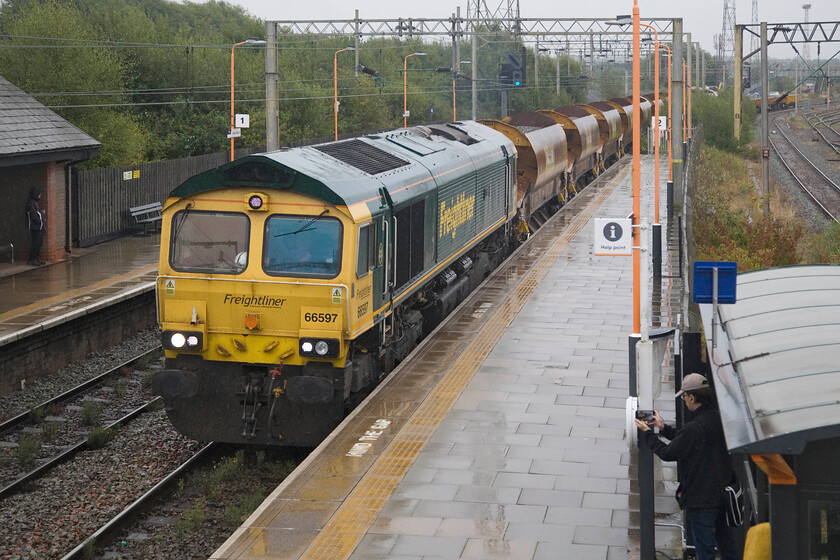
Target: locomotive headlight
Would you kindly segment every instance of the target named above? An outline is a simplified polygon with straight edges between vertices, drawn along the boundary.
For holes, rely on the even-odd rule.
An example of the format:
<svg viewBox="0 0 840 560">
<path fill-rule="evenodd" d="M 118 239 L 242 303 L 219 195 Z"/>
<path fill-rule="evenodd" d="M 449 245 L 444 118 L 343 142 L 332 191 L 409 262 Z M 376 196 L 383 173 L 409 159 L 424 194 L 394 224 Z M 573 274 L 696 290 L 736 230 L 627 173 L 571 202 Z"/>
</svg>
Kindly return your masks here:
<svg viewBox="0 0 840 560">
<path fill-rule="evenodd" d="M 299 343 L 299 352 L 301 356 L 317 357 L 322 358 L 335 358 L 339 356 L 341 345 L 338 339 L 302 338 Z"/>
<path fill-rule="evenodd" d="M 201 350 L 203 345 L 203 338 L 202 333 L 198 332 L 177 331 L 167 330 L 162 333 L 162 341 L 164 349 L 177 350 Z"/>
</svg>

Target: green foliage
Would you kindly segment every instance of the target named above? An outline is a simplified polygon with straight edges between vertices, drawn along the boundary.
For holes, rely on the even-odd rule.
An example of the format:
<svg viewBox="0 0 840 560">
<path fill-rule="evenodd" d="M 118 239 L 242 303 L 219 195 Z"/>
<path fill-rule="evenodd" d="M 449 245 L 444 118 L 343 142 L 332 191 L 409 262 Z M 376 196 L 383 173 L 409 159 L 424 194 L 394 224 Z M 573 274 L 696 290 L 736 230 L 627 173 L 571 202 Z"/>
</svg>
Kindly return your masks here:
<svg viewBox="0 0 840 560">
<path fill-rule="evenodd" d="M 763 199 L 757 196 L 740 157 L 712 147 L 704 147 L 701 152 L 701 173 L 696 174 L 693 204 L 693 220 L 698 260 L 725 261 L 737 261 L 739 272 L 771 267 L 798 264 L 799 245 L 804 232 L 802 224 L 793 220 L 784 220 L 763 215 Z"/>
<path fill-rule="evenodd" d="M 87 444 L 89 449 L 93 450 L 105 447 L 116 435 L 115 431 L 105 428 L 96 427 L 88 435 Z"/>
<path fill-rule="evenodd" d="M 193 532 L 200 528 L 204 522 L 206 503 L 204 497 L 199 497 L 193 505 L 182 514 L 176 526 L 175 533 L 179 540 L 183 540 Z"/>
<path fill-rule="evenodd" d="M 840 223 L 834 223 L 823 232 L 813 237 L 808 247 L 806 255 L 807 262 L 812 263 L 840 264 Z"/>
<path fill-rule="evenodd" d="M 80 414 L 80 420 L 83 426 L 91 426 L 98 424 L 102 416 L 103 408 L 102 404 L 88 401 L 83 404 Z"/>
<path fill-rule="evenodd" d="M 80 166 L 86 168 L 118 166 L 229 150 L 226 132 L 230 126 L 231 58 L 235 61 L 235 113 L 249 113 L 251 125 L 236 141 L 236 148 L 262 146 L 265 142 L 265 46 L 233 45 L 249 37 L 264 37 L 265 24 L 239 7 L 218 1 L 180 3 L 168 0 L 5 0 L 0 16 L 0 66 L 4 76 L 104 145 L 98 157 Z M 447 41 L 426 43 L 418 39 L 375 38 L 364 41 L 359 52 L 335 52 L 355 42 L 352 37 L 299 36 L 278 39 L 279 133 L 281 145 L 333 137 L 336 119 L 333 107 L 336 77 L 339 97 L 338 131 L 341 135 L 392 129 L 403 125 L 403 66 L 406 55 L 420 50 L 427 55 L 408 58 L 406 77 L 409 126 L 452 120 L 452 73 L 434 71 L 439 67 L 452 67 L 452 45 Z M 555 54 L 539 53 L 539 80 L 534 77 L 534 51 L 523 51 L 523 43 L 511 39 L 507 30 L 484 28 L 474 67 L 478 70 L 476 114 L 481 118 L 501 118 L 501 97 L 497 73 L 507 51 L 526 58 L 526 87 L 507 91 L 509 114 L 586 101 L 591 79 L 576 60 Z M 457 119 L 472 118 L 472 81 L 460 77 L 455 79 Z M 610 75 L 600 87 L 604 97 L 623 94 L 623 75 Z M 356 55 L 360 64 L 379 71 L 377 77 L 355 72 Z M 460 44 L 460 59 L 470 59 L 471 42 Z M 471 77 L 473 66 L 465 63 L 460 72 Z M 560 92 L 555 91 L 559 70 Z"/>
<path fill-rule="evenodd" d="M 237 526 L 242 524 L 256 509 L 265 499 L 266 495 L 264 492 L 255 492 L 255 493 L 244 495 L 240 498 L 239 503 L 226 508 L 225 516 L 228 523 L 232 526 Z"/>
<path fill-rule="evenodd" d="M 742 101 L 742 127 L 740 140 L 735 140 L 734 129 L 734 99 L 732 90 L 728 89 L 721 92 L 717 97 L 698 92 L 692 95 L 692 124 L 704 124 L 704 140 L 711 145 L 725 151 L 742 153 L 755 138 L 751 124 L 755 118 L 755 104 L 745 96 Z"/>
<path fill-rule="evenodd" d="M 34 466 L 35 460 L 42 445 L 40 440 L 30 435 L 25 435 L 20 438 L 17 450 L 17 459 L 21 468 L 25 470 L 29 470 Z"/>
<path fill-rule="evenodd" d="M 54 422 L 47 422 L 43 424 L 41 431 L 44 441 L 51 441 L 55 439 L 58 433 L 58 423 Z"/>
</svg>

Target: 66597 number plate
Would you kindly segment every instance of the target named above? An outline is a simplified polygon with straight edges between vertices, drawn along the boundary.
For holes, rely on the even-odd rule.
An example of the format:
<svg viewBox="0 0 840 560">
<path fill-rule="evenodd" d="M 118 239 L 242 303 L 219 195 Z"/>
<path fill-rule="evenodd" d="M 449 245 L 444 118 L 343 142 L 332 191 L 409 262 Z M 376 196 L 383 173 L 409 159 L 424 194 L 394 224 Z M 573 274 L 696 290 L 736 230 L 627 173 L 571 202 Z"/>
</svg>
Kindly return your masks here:
<svg viewBox="0 0 840 560">
<path fill-rule="evenodd" d="M 302 328 L 308 328 L 339 327 L 341 322 L 341 314 L 334 310 L 330 309 L 308 308 L 301 308 L 301 324 Z"/>
</svg>

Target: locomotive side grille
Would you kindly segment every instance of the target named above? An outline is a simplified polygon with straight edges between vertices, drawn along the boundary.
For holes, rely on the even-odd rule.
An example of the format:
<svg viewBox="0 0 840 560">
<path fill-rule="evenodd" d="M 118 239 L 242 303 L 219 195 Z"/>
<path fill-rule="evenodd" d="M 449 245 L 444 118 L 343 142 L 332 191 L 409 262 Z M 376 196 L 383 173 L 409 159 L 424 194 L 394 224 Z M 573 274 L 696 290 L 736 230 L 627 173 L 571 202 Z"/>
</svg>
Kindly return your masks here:
<svg viewBox="0 0 840 560">
<path fill-rule="evenodd" d="M 369 174 L 374 175 L 395 169 L 409 164 L 410 163 L 385 151 L 359 140 L 350 140 L 345 142 L 326 144 L 314 147 L 314 148 L 362 171 Z"/>
</svg>

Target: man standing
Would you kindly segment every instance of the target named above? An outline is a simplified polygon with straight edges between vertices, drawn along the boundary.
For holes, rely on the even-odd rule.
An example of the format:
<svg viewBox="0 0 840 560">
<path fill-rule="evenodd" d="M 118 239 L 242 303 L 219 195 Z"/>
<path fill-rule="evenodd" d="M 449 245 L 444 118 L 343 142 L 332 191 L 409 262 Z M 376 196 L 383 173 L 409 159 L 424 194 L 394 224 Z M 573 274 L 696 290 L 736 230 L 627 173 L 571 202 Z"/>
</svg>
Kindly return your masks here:
<svg viewBox="0 0 840 560">
<path fill-rule="evenodd" d="M 736 480 L 730 456 L 726 447 L 719 412 L 714 406 L 713 394 L 706 377 L 692 372 L 683 379 L 682 388 L 675 396 L 682 397 L 687 410 L 695 413 L 694 418 L 679 430 L 665 424 L 657 412 L 647 421 L 635 420 L 637 427 L 643 432 L 642 438 L 655 454 L 665 461 L 677 461 L 681 480 L 675 496 L 681 509 L 686 510 L 686 518 L 694 540 L 697 560 L 714 560 L 716 544 L 722 560 L 738 560 L 733 528 L 726 525 L 723 496 L 725 486 Z M 653 432 L 652 427 L 659 428 L 661 435 L 671 442 L 666 444 Z"/>
<path fill-rule="evenodd" d="M 45 215 L 39 203 L 44 189 L 37 187 L 33 187 L 30 191 L 30 195 L 26 203 L 26 210 L 27 226 L 31 236 L 31 241 L 28 264 L 35 266 L 45 265 L 45 262 L 40 257 L 46 223 Z"/>
</svg>

